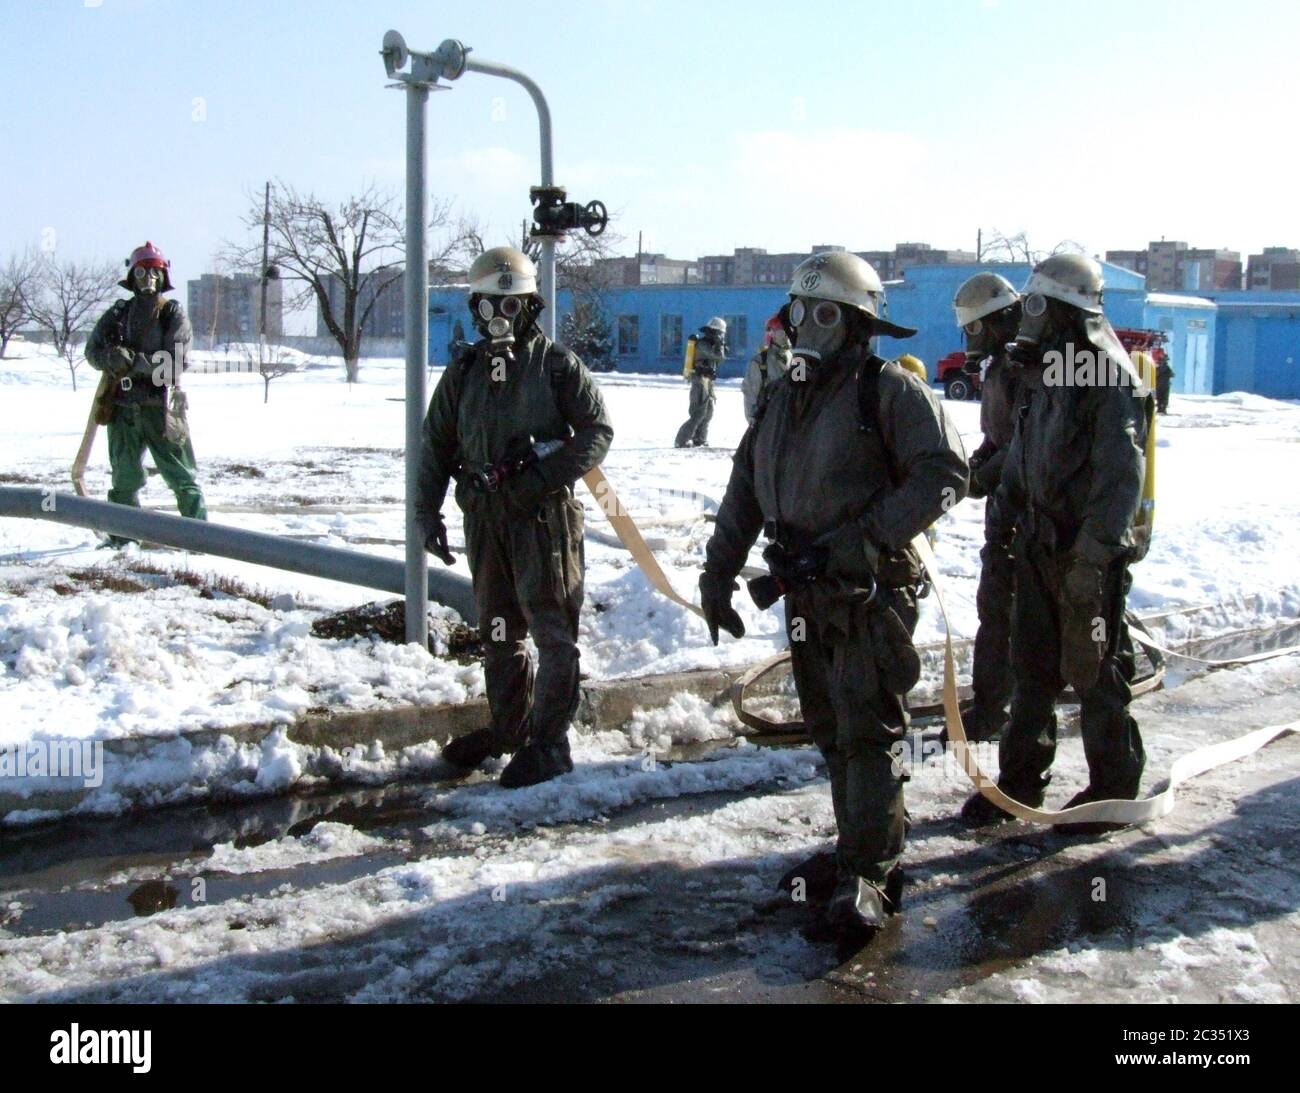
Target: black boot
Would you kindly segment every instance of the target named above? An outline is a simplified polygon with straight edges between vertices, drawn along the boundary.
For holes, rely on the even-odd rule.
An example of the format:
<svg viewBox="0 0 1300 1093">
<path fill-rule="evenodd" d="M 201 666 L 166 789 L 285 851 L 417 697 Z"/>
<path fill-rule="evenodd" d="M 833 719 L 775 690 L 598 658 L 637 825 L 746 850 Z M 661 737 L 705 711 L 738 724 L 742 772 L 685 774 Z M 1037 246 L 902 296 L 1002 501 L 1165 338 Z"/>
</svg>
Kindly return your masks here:
<svg viewBox="0 0 1300 1093">
<path fill-rule="evenodd" d="M 541 783 L 573 771 L 567 735 L 558 742 L 531 741 L 518 751 L 500 775 L 499 783 L 502 788 L 514 789 Z"/>
<path fill-rule="evenodd" d="M 826 911 L 827 922 L 842 942 L 865 943 L 884 925 L 887 915 L 897 913 L 901 906 L 902 870 L 896 867 L 881 885 L 853 875 L 841 875 Z"/>
<path fill-rule="evenodd" d="M 1059 834 L 1067 836 L 1094 836 L 1120 830 L 1130 825 L 1115 822 L 1093 821 L 1065 822 L 1053 825 L 1053 830 Z M 1064 808 L 1069 808 L 1099 800 L 1122 799 L 1136 799 L 1136 794 L 1125 794 L 1099 791 L 1090 785 L 1070 799 Z"/>
<path fill-rule="evenodd" d="M 452 739 L 444 746 L 441 754 L 443 759 L 451 765 L 468 770 L 477 767 L 490 757 L 502 755 L 502 750 L 497 747 L 494 734 L 491 728 L 482 728 Z"/>
<path fill-rule="evenodd" d="M 1014 816 L 995 805 L 981 794 L 977 792 L 964 803 L 960 812 L 960 820 L 966 828 L 977 829 L 1015 820 Z M 999 786 L 1006 795 L 1030 807 L 1037 808 L 1042 805 L 1042 790 L 1026 793 Z"/>
<path fill-rule="evenodd" d="M 793 867 L 782 877 L 777 886 L 779 891 L 795 894 L 795 885 L 802 880 L 802 897 L 810 903 L 825 903 L 830 900 L 835 890 L 837 878 L 836 856 L 834 851 L 820 851 Z"/>
</svg>

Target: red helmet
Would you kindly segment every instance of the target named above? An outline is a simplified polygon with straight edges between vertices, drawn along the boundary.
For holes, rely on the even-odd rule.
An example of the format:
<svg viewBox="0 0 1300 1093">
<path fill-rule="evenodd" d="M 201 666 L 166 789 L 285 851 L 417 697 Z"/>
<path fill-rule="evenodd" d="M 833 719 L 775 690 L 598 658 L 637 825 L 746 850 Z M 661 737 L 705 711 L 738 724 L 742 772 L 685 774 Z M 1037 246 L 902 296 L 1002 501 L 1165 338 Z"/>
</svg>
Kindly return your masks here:
<svg viewBox="0 0 1300 1093">
<path fill-rule="evenodd" d="M 136 248 L 126 262 L 129 271 L 134 269 L 139 264 L 147 267 L 164 269 L 169 268 L 170 264 L 164 257 L 161 251 L 149 240 L 144 245 Z"/>
<path fill-rule="evenodd" d="M 119 283 L 123 288 L 132 289 L 131 274 L 138 265 L 162 270 L 163 287 L 161 291 L 171 291 L 173 287 L 171 283 L 169 273 L 170 263 L 150 240 L 143 245 L 135 248 L 125 263 L 128 272 L 126 277 Z"/>
</svg>

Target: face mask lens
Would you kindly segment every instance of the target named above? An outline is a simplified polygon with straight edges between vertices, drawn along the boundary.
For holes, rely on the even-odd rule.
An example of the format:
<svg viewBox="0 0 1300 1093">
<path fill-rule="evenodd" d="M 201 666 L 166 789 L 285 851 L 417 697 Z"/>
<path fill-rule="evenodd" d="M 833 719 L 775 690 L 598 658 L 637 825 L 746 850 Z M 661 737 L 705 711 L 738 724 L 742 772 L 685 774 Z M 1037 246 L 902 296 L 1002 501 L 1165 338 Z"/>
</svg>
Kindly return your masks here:
<svg viewBox="0 0 1300 1093">
<path fill-rule="evenodd" d="M 967 334 L 973 336 L 978 335 L 983 329 L 983 325 L 982 320 L 976 319 L 969 323 L 965 324 L 964 329 Z"/>
<path fill-rule="evenodd" d="M 516 296 L 507 296 L 501 300 L 499 311 L 501 315 L 509 319 L 513 319 L 519 315 L 522 309 L 522 302 L 520 297 Z"/>
<path fill-rule="evenodd" d="M 1025 298 L 1023 306 L 1024 314 L 1030 317 L 1035 318 L 1041 317 L 1046 311 L 1047 307 L 1047 298 L 1043 295 L 1038 293 L 1034 293 Z"/>
<path fill-rule="evenodd" d="M 814 323 L 823 328 L 832 328 L 841 321 L 841 310 L 836 303 L 829 301 L 821 301 L 814 306 L 813 313 Z"/>
<path fill-rule="evenodd" d="M 481 298 L 477 305 L 477 310 L 480 317 L 485 320 L 490 320 L 494 315 L 494 308 L 491 300 L 487 298 Z"/>
<path fill-rule="evenodd" d="M 806 308 L 802 300 L 797 299 L 791 303 L 789 311 L 789 321 L 792 326 L 797 328 L 802 325 L 804 319 L 806 314 Z"/>
</svg>

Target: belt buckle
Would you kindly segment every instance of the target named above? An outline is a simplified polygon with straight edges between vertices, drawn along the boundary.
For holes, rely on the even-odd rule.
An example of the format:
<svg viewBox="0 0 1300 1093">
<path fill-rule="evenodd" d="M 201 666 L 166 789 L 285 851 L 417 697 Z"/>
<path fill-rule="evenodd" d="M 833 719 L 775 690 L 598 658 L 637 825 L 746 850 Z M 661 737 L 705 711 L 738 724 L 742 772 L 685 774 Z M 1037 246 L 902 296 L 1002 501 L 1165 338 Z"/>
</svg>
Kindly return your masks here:
<svg viewBox="0 0 1300 1093">
<path fill-rule="evenodd" d="M 124 376 L 119 381 L 119 387 L 124 392 L 130 392 L 133 386 L 133 382 L 130 376 Z"/>
</svg>

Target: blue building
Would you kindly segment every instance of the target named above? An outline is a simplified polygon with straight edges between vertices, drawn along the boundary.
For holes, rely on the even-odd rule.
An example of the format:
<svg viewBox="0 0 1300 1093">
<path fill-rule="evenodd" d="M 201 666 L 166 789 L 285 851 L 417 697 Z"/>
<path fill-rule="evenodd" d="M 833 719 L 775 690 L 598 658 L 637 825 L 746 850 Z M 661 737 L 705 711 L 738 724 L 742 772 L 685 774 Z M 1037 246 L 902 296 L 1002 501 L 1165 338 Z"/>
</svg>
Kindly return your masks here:
<svg viewBox="0 0 1300 1093">
<path fill-rule="evenodd" d="M 1176 393 L 1212 395 L 1239 389 L 1277 398 L 1300 398 L 1300 292 L 1217 292 L 1201 296 L 1146 292 L 1143 275 L 1104 262 L 1106 314 L 1114 326 L 1167 331 Z M 766 322 L 788 298 L 785 286 L 688 284 L 615 287 L 603 292 L 602 303 L 615 335 L 618 366 L 621 371 L 674 374 L 681 368 L 686 338 L 715 315 L 728 321 L 729 362 L 722 376 L 739 376 L 762 341 Z M 935 362 L 963 346 L 950 304 L 959 285 L 981 269 L 1000 273 L 1019 288 L 1027 280 L 1031 267 L 1024 263 L 928 265 L 906 269 L 901 280 L 886 283 L 888 314 L 893 321 L 919 329 L 915 337 L 905 340 L 882 339 L 881 352 L 890 356 L 908 352 L 922 359 L 934 374 Z M 442 361 L 458 326 L 472 333 L 464 287 L 438 287 L 430 291 L 429 328 L 431 359 Z M 561 290 L 557 303 L 561 317 L 572 309 L 571 293 Z"/>
<path fill-rule="evenodd" d="M 1300 399 L 1300 291 L 1235 291 L 1215 293 L 1213 299 L 1216 309 L 1216 328 L 1214 340 L 1214 393 L 1246 391 L 1272 398 Z"/>
</svg>

